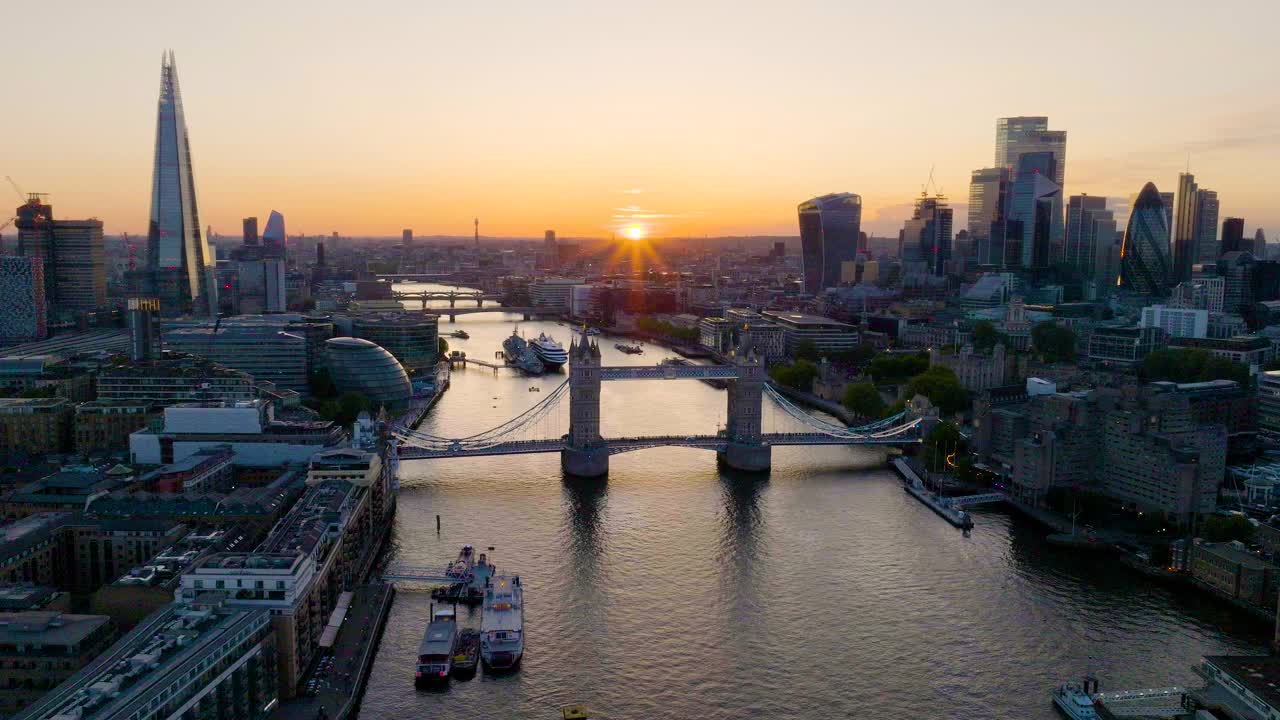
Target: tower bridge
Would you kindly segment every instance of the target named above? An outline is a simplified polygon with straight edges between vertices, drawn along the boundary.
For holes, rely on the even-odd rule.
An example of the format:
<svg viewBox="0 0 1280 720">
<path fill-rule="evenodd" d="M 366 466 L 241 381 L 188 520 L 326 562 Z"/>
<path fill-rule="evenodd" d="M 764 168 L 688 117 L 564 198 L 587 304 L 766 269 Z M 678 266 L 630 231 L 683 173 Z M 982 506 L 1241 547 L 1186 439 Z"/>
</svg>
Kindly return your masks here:
<svg viewBox="0 0 1280 720">
<path fill-rule="evenodd" d="M 685 447 L 715 451 L 721 464 L 737 470 L 762 471 L 770 469 L 773 446 L 840 445 L 899 445 L 919 443 L 932 418 L 907 411 L 874 423 L 853 428 L 824 421 L 800 409 L 768 385 L 763 358 L 747 346 L 736 349 L 727 365 L 675 365 L 602 367 L 599 346 L 587 337 L 572 343 L 569 352 L 570 377 L 529 410 L 499 426 L 468 437 L 448 438 L 399 426 L 391 431 L 399 441 L 397 457 L 408 460 L 559 452 L 565 473 L 582 477 L 599 477 L 607 474 L 610 455 L 657 447 Z M 600 436 L 601 387 L 605 380 L 727 380 L 727 426 L 713 435 L 670 435 L 607 438 Z M 802 430 L 794 432 L 764 433 L 762 425 L 765 396 Z M 527 437 L 548 420 L 567 396 L 569 411 L 569 430 L 558 437 Z"/>
</svg>

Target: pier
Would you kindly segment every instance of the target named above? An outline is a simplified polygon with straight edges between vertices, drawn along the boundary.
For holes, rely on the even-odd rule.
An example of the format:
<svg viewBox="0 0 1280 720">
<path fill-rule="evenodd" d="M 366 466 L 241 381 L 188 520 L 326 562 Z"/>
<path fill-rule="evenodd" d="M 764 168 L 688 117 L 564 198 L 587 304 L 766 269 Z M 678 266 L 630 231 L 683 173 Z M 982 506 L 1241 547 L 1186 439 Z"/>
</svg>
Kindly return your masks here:
<svg viewBox="0 0 1280 720">
<path fill-rule="evenodd" d="M 958 529 L 968 530 L 973 527 L 973 519 L 963 508 L 994 502 L 1003 502 L 1007 500 L 1005 494 L 996 492 L 950 498 L 936 494 L 926 488 L 923 481 L 903 458 L 895 458 L 891 464 L 904 480 L 904 489 L 910 494 Z"/>
</svg>

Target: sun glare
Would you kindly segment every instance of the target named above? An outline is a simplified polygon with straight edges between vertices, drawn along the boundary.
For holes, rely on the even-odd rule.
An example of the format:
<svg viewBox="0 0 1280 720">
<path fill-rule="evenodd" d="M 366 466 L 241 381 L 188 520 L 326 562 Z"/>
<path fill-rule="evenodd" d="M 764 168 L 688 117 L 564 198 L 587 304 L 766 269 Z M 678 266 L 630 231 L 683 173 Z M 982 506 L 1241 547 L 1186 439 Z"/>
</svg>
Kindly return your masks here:
<svg viewBox="0 0 1280 720">
<path fill-rule="evenodd" d="M 626 237 L 632 240 L 639 240 L 644 238 L 646 233 L 644 228 L 638 225 L 632 225 L 625 228 L 624 233 Z"/>
</svg>

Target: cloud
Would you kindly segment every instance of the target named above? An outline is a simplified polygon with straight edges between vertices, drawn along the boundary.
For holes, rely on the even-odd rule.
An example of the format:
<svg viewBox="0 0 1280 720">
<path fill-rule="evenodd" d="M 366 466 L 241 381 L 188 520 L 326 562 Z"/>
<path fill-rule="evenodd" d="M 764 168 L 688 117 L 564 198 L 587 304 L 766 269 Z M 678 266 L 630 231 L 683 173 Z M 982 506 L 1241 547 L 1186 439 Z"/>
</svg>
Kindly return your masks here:
<svg viewBox="0 0 1280 720">
<path fill-rule="evenodd" d="M 617 191 L 622 194 L 634 195 L 638 195 L 643 193 L 646 191 L 642 188 L 630 188 Z"/>
</svg>

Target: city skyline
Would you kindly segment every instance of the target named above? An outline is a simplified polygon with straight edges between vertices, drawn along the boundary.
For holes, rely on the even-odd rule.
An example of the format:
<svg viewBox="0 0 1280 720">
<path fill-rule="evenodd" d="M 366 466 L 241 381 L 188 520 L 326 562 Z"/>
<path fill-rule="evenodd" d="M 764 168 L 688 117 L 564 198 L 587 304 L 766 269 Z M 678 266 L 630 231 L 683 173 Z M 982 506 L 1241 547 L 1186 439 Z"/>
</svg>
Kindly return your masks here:
<svg viewBox="0 0 1280 720">
<path fill-rule="evenodd" d="M 574 2 L 549 8 L 506 10 L 511 23 L 497 23 L 497 9 L 394 7 L 387 28 L 352 30 L 353 10 L 310 13 L 303 24 L 289 4 L 222 12 L 155 13 L 147 4 L 112 10 L 78 5 L 57 52 L 19 36 L 14 51 L 42 69 L 16 78 L 14 92 L 28 101 L 0 120 L 9 137 L 30 138 L 10 153 L 5 171 L 27 189 L 48 192 L 69 216 L 102 218 L 109 233 L 145 231 L 155 53 L 172 46 L 181 60 L 203 223 L 224 236 L 235 236 L 241 219 L 264 198 L 286 214 L 297 233 L 394 236 L 408 225 L 422 235 L 466 235 L 477 215 L 485 236 L 537 237 L 546 226 L 572 237 L 607 237 L 640 223 L 650 236 L 795 235 L 794 206 L 805 198 L 845 190 L 863 196 L 868 234 L 896 235 L 931 169 L 963 218 L 970 172 L 989 165 L 996 118 L 1042 114 L 1071 136 L 1071 169 L 1063 191 L 1130 200 L 1148 180 L 1172 189 L 1185 167 L 1220 194 L 1223 212 L 1272 231 L 1280 222 L 1266 190 L 1280 182 L 1280 168 L 1253 160 L 1280 147 L 1280 95 L 1267 80 L 1264 28 L 1275 7 L 1251 2 L 1256 22 L 1236 24 L 1227 16 L 1167 12 L 1167 31 L 1111 44 L 1116 53 L 1030 67 L 989 58 L 962 60 L 955 79 L 926 98 L 907 92 L 912 76 L 941 58 L 897 57 L 892 35 L 909 27 L 908 11 L 875 6 L 857 10 L 815 3 L 831 20 L 801 49 L 786 37 L 806 13 L 779 9 L 735 16 L 732 32 L 714 7 L 695 8 L 682 15 L 660 4 L 640 18 L 607 7 L 586 18 Z M 1188 78 L 1155 78 L 1133 87 L 1108 73 L 1145 64 L 1181 39 L 1202 39 L 1230 27 L 1231 52 L 1206 53 Z M 1103 43 L 1146 17 L 1140 9 L 1106 7 L 1111 22 L 1098 26 L 1089 12 L 1019 11 L 1018 24 L 1042 23 L 1048 41 L 1086 30 Z M 953 36 L 930 31 L 936 54 L 959 53 L 978 13 L 938 8 L 939 26 L 957 29 Z M 845 17 L 880 25 L 851 61 L 836 38 Z M 227 47 L 290 43 L 290 53 L 237 55 Z M 1008 79 L 987 89 L 964 77 L 995 73 Z M 314 39 L 343 37 L 341 53 Z M 929 107 L 948 106 L 945 125 Z"/>
</svg>

